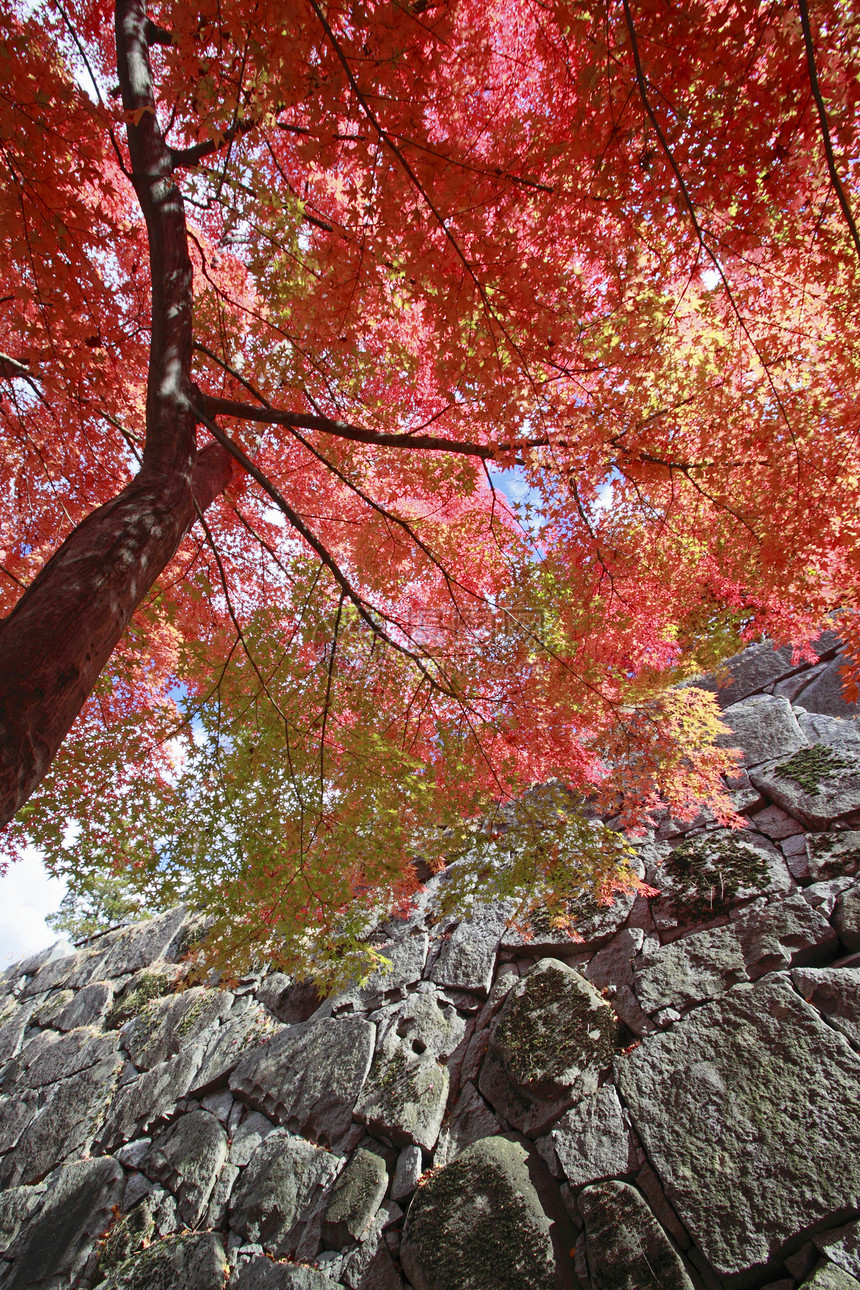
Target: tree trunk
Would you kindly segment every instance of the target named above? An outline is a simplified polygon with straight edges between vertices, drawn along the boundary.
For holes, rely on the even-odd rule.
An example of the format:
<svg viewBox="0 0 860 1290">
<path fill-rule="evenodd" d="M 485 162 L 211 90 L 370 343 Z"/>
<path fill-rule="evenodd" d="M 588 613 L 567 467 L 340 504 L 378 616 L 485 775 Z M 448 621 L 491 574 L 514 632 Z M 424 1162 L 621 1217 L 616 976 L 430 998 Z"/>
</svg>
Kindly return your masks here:
<svg viewBox="0 0 860 1290">
<path fill-rule="evenodd" d="M 158 476 L 147 467 L 113 500 L 92 513 L 71 533 L 0 625 L 0 827 L 8 822 L 39 783 L 126 628 L 133 613 L 173 555 L 195 519 L 225 487 L 231 476 L 231 458 L 220 446 L 212 444 L 198 455 L 191 481 L 184 471 Z"/>
</svg>

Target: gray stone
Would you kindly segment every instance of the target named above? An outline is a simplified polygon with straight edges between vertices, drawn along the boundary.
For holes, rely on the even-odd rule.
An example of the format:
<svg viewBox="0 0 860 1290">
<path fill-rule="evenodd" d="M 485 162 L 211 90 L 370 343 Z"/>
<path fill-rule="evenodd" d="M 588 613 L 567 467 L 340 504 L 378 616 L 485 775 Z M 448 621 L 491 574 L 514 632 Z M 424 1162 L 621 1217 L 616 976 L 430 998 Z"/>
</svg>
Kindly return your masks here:
<svg viewBox="0 0 860 1290">
<path fill-rule="evenodd" d="M 779 807 L 774 805 L 770 805 L 750 815 L 750 826 L 756 831 L 761 833 L 774 842 L 780 842 L 792 837 L 801 838 L 805 832 L 803 826 Z"/>
<path fill-rule="evenodd" d="M 61 1284 L 70 1285 L 87 1260 L 95 1244 L 107 1230 L 113 1218 L 112 1207 L 118 1203 L 122 1190 L 122 1169 L 111 1158 L 76 1162 L 63 1167 L 53 1176 L 36 1215 L 19 1234 L 6 1256 L 13 1259 L 11 1271 L 3 1283 L 4 1290 L 30 1290 L 52 1278 L 61 1278 Z"/>
<path fill-rule="evenodd" d="M 126 1205 L 124 1195 L 123 1213 L 112 1226 L 105 1239 L 101 1244 L 98 1255 L 98 1265 L 94 1279 L 97 1283 L 148 1245 L 156 1234 L 156 1224 L 147 1198 L 130 1210 Z"/>
<path fill-rule="evenodd" d="M 362 985 L 354 984 L 331 999 L 334 1016 L 345 1012 L 366 1010 L 380 1007 L 384 1002 L 403 998 L 409 988 L 420 980 L 427 957 L 429 938 L 423 931 L 389 943 L 375 944 L 373 948 L 390 961 L 390 967 L 379 969 L 372 973 Z"/>
<path fill-rule="evenodd" d="M 114 992 L 108 982 L 101 982 L 85 987 L 78 991 L 72 999 L 53 1020 L 52 1024 L 57 1030 L 70 1031 L 80 1027 L 97 1027 L 101 1025 L 109 1010 Z"/>
<path fill-rule="evenodd" d="M 681 1008 L 719 996 L 739 981 L 747 980 L 747 971 L 739 937 L 734 926 L 730 924 L 693 933 L 664 946 L 656 942 L 648 944 L 636 964 L 636 996 L 645 1013 L 654 1013 L 667 1007 Z"/>
<path fill-rule="evenodd" d="M 116 1035 L 100 1035 L 87 1028 L 72 1031 L 61 1037 L 49 1031 L 42 1032 L 24 1045 L 19 1054 L 7 1067 L 3 1075 L 3 1091 L 8 1094 L 31 1089 L 40 1089 L 104 1061 L 114 1059 L 118 1053 L 118 1043 Z"/>
<path fill-rule="evenodd" d="M 429 974 L 429 979 L 441 985 L 487 994 L 491 985 L 497 950 L 511 913 L 510 901 L 488 907 L 480 905 L 469 918 L 459 923 L 447 939 L 443 941 L 438 957 Z"/>
<path fill-rule="evenodd" d="M 775 648 L 768 640 L 748 646 L 740 653 L 722 663 L 718 672 L 691 678 L 687 684 L 715 692 L 721 707 L 727 707 L 798 669 L 792 662 L 793 649 L 790 645 Z"/>
<path fill-rule="evenodd" d="M 851 886 L 854 880 L 851 876 L 845 876 L 811 884 L 803 890 L 803 897 L 811 907 L 828 919 L 832 916 L 838 898 L 841 893 Z"/>
<path fill-rule="evenodd" d="M 840 939 L 848 950 L 860 950 L 860 883 L 848 888 L 837 899 L 833 916 L 833 924 Z"/>
<path fill-rule="evenodd" d="M 289 1025 L 299 1024 L 310 1019 L 322 1002 L 312 981 L 297 981 L 281 972 L 274 972 L 265 977 L 256 991 L 257 1000 L 266 1006 L 279 1020 Z"/>
<path fill-rule="evenodd" d="M 332 1290 L 333 1283 L 329 1277 L 311 1266 L 277 1262 L 265 1257 L 257 1256 L 242 1264 L 238 1270 L 237 1275 L 229 1282 L 229 1290 Z"/>
<path fill-rule="evenodd" d="M 80 953 L 74 952 L 56 959 L 45 963 L 27 983 L 22 992 L 22 997 L 36 996 L 65 985 L 85 956 Z"/>
<path fill-rule="evenodd" d="M 818 1234 L 813 1238 L 815 1246 L 829 1260 L 854 1276 L 860 1278 L 860 1222 L 854 1221 L 838 1228 Z"/>
<path fill-rule="evenodd" d="M 794 969 L 791 974 L 794 985 L 802 997 L 814 1007 L 841 1033 L 856 1047 L 860 1047 L 860 968 L 802 968 Z"/>
<path fill-rule="evenodd" d="M 138 1168 L 141 1162 L 148 1154 L 152 1140 L 148 1137 L 144 1137 L 131 1142 L 120 1148 L 113 1153 L 116 1159 L 127 1168 Z"/>
<path fill-rule="evenodd" d="M 203 1058 L 196 1072 L 191 1091 L 196 1093 L 225 1082 L 240 1060 L 274 1034 L 277 1030 L 268 1012 L 257 1004 L 243 999 L 240 1003 L 249 1005 L 240 1009 L 238 1017 L 233 1011 L 225 1022 L 212 1028 L 200 1037 L 205 1046 Z"/>
<path fill-rule="evenodd" d="M 648 881 L 662 892 L 660 897 L 652 902 L 652 913 L 657 928 L 664 932 L 680 924 L 687 925 L 709 921 L 760 895 L 786 893 L 795 887 L 782 855 L 773 845 L 759 836 L 751 839 L 742 833 L 718 829 L 686 839 L 670 851 L 662 865 L 648 875 Z"/>
<path fill-rule="evenodd" d="M 811 1275 L 803 1282 L 801 1290 L 860 1290 L 860 1282 L 836 1265 L 823 1259 L 813 1271 Z"/>
<path fill-rule="evenodd" d="M 299 1222 L 307 1215 L 318 1195 L 331 1181 L 340 1163 L 339 1158 L 284 1129 L 277 1129 L 258 1146 L 234 1190 L 230 1208 L 230 1225 L 250 1241 L 257 1242 L 274 1255 L 287 1255 L 296 1248 Z"/>
<path fill-rule="evenodd" d="M 466 1082 L 451 1113 L 446 1119 L 440 1132 L 434 1157 L 434 1167 L 439 1167 L 453 1160 L 469 1145 L 477 1140 L 498 1134 L 503 1130 L 500 1122 L 490 1110 L 472 1083 Z"/>
<path fill-rule="evenodd" d="M 17 1097 L 0 1098 L 0 1153 L 9 1152 L 16 1146 L 23 1132 L 36 1116 L 39 1104 L 39 1097 L 34 1091 Z"/>
<path fill-rule="evenodd" d="M 353 1108 L 369 1071 L 375 1040 L 375 1027 L 363 1019 L 346 1018 L 311 1021 L 287 1028 L 253 1051 L 240 1062 L 230 1079 L 230 1086 L 236 1095 L 274 1120 L 299 1129 L 319 1141 L 335 1144 L 349 1131 Z"/>
<path fill-rule="evenodd" d="M 135 973 L 124 984 L 104 1022 L 107 1029 L 117 1029 L 142 1012 L 156 1000 L 174 992 L 181 982 L 185 973 L 180 965 L 159 961 Z"/>
<path fill-rule="evenodd" d="M 8 1014 L 0 1027 L 0 1067 L 19 1054 L 23 1037 L 28 1025 L 33 1010 L 33 1006 L 24 1006 L 14 1005 L 13 1010 Z"/>
<path fill-rule="evenodd" d="M 388 1182 L 388 1176 L 384 1160 L 374 1152 L 359 1147 L 341 1173 L 331 1191 L 322 1224 L 322 1237 L 327 1248 L 341 1250 L 349 1243 L 361 1240 L 383 1200 Z"/>
<path fill-rule="evenodd" d="M 838 949 L 835 934 L 821 911 L 811 907 L 800 893 L 794 894 L 766 905 L 755 904 L 733 916 L 733 927 L 738 937 L 749 977 L 753 981 L 767 972 L 785 968 L 791 965 L 804 966 L 824 962 Z"/>
<path fill-rule="evenodd" d="M 633 960 L 642 947 L 645 934 L 641 928 L 631 928 L 627 927 L 617 933 L 609 943 L 595 954 L 585 969 L 585 976 L 599 990 L 616 988 L 623 984 L 633 985 Z"/>
<path fill-rule="evenodd" d="M 860 715 L 860 707 L 856 704 L 847 702 L 844 696 L 842 672 L 844 660 L 838 656 L 803 690 L 801 706 L 808 712 L 828 715 L 832 717 L 849 718 Z"/>
<path fill-rule="evenodd" d="M 15 1187 L 0 1191 L 0 1254 L 5 1254 L 12 1245 L 20 1230 L 27 1225 L 42 1205 L 46 1188 L 44 1184 L 36 1186 Z"/>
<path fill-rule="evenodd" d="M 153 1243 L 122 1264 L 100 1284 L 99 1290 L 175 1290 L 223 1290 L 226 1267 L 225 1253 L 219 1234 L 212 1232 L 190 1232 Z"/>
<path fill-rule="evenodd" d="M 272 1132 L 276 1126 L 266 1117 L 256 1111 L 247 1111 L 232 1138 L 229 1154 L 230 1162 L 243 1168 L 247 1164 L 260 1142 Z"/>
<path fill-rule="evenodd" d="M 217 1178 L 227 1158 L 227 1136 L 216 1118 L 200 1108 L 182 1115 L 154 1140 L 149 1151 L 138 1167 L 152 1180 L 162 1182 L 175 1197 L 179 1214 L 189 1227 L 196 1227 L 205 1213 Z"/>
<path fill-rule="evenodd" d="M 423 1161 L 421 1149 L 413 1145 L 409 1145 L 401 1150 L 398 1156 L 391 1192 L 392 1201 L 401 1201 L 408 1197 L 414 1192 L 423 1171 Z"/>
<path fill-rule="evenodd" d="M 399 1206 L 391 1202 L 385 1202 L 380 1208 L 364 1235 L 360 1244 L 342 1254 L 339 1281 L 350 1290 L 401 1290 L 403 1283 L 392 1262 L 385 1239 L 387 1227 L 403 1218 Z"/>
<path fill-rule="evenodd" d="M 226 1125 L 233 1109 L 237 1104 L 228 1089 L 220 1089 L 201 1099 L 201 1105 L 218 1119 L 222 1124 Z"/>
<path fill-rule="evenodd" d="M 219 1229 L 225 1227 L 227 1222 L 229 1202 L 234 1185 L 241 1172 L 238 1166 L 228 1162 L 222 1168 L 211 1193 L 208 1208 L 202 1226 L 209 1229 Z"/>
<path fill-rule="evenodd" d="M 122 1029 L 123 1044 L 135 1066 L 141 1070 L 148 1070 L 178 1054 L 182 1048 L 190 1044 L 219 1021 L 228 1018 L 232 1007 L 233 996 L 225 992 L 198 987 L 194 987 L 178 994 L 155 1000 Z"/>
<path fill-rule="evenodd" d="M 579 1198 L 579 1207 L 585 1226 L 587 1262 L 592 1282 L 596 1287 L 611 1286 L 615 1290 L 694 1290 L 679 1255 L 637 1191 L 623 1182 L 607 1181 L 585 1188 Z"/>
<path fill-rule="evenodd" d="M 854 830 L 836 832 L 807 834 L 805 840 L 809 863 L 808 867 L 810 879 L 814 882 L 826 880 L 845 875 L 856 875 L 860 869 L 860 831 Z"/>
<path fill-rule="evenodd" d="M 431 1151 L 436 1142 L 447 1102 L 450 1080 L 447 1066 L 431 1053 L 418 1053 L 390 1032 L 377 1054 L 355 1107 L 355 1118 L 374 1132 L 386 1135 L 397 1145 L 414 1144 Z"/>
<path fill-rule="evenodd" d="M 613 1086 L 607 1083 L 591 1097 L 583 1100 L 565 1113 L 548 1135 L 548 1141 L 569 1183 L 575 1187 L 629 1173 L 637 1167 L 631 1133 L 624 1121 L 620 1102 Z"/>
<path fill-rule="evenodd" d="M 420 1055 L 446 1060 L 454 1054 L 463 1040 L 466 1030 L 466 1024 L 453 1005 L 434 991 L 410 994 L 406 1000 L 373 1015 L 372 1019 L 377 1025 L 377 1051 L 383 1049 L 395 1038 L 408 1050 Z"/>
<path fill-rule="evenodd" d="M 798 723 L 806 739 L 809 744 L 824 743 L 837 750 L 846 749 L 855 753 L 860 752 L 860 719 L 856 716 L 848 719 L 804 711 L 802 705 L 797 711 Z"/>
<path fill-rule="evenodd" d="M 409 1208 L 401 1246 L 401 1263 L 415 1290 L 555 1290 L 575 1284 L 569 1254 L 573 1244 L 569 1223 L 558 1201 L 557 1192 L 537 1154 L 526 1143 L 493 1136 L 472 1145 L 418 1189 Z"/>
<path fill-rule="evenodd" d="M 76 953 L 74 945 L 66 939 L 60 939 L 45 949 L 36 952 L 17 964 L 17 972 L 23 976 L 29 976 L 34 974 L 41 968 L 47 964 L 68 958 Z"/>
<path fill-rule="evenodd" d="M 666 1033 L 646 1037 L 635 1051 L 616 1059 L 617 1082 L 650 1160 L 665 1186 L 668 1198 L 703 1254 L 723 1278 L 753 1278 L 797 1231 L 822 1223 L 858 1206 L 860 1188 L 860 1060 L 797 994 L 784 976 L 770 976 L 754 986 L 739 984 L 721 999 L 693 1011 Z"/>
<path fill-rule="evenodd" d="M 822 742 L 795 753 L 791 758 L 774 765 L 762 767 L 751 773 L 752 782 L 763 791 L 768 798 L 812 830 L 827 829 L 832 823 L 852 815 L 860 809 L 860 751 L 835 750 Z"/>
<path fill-rule="evenodd" d="M 108 946 L 89 960 L 83 967 L 78 969 L 72 984 L 86 984 L 98 974 L 99 979 L 108 979 L 126 975 L 150 966 L 156 960 L 169 957 L 171 950 L 181 935 L 188 918 L 186 907 L 179 906 L 156 917 L 122 929 L 112 935 Z"/>
<path fill-rule="evenodd" d="M 94 1141 L 111 1097 L 121 1065 L 121 1058 L 115 1056 L 51 1086 L 47 1101 L 23 1131 L 14 1151 L 7 1155 L 0 1166 L 0 1185 L 36 1182 L 43 1177 L 60 1162 L 86 1155 Z"/>
<path fill-rule="evenodd" d="M 784 698 L 764 694 L 753 696 L 723 709 L 722 720 L 729 728 L 729 733 L 718 736 L 716 742 L 718 746 L 742 749 L 741 765 L 747 767 L 775 758 L 788 756 L 806 745 L 806 740 L 791 709 L 790 703 Z"/>
<path fill-rule="evenodd" d="M 110 1149 L 124 1142 L 140 1136 L 153 1125 L 172 1112 L 178 1100 L 186 1095 L 203 1055 L 203 1046 L 199 1042 L 186 1048 L 177 1056 L 156 1066 L 120 1087 L 117 1091 L 109 1108 L 100 1138 L 103 1145 Z"/>
<path fill-rule="evenodd" d="M 530 1134 L 542 1131 L 561 1110 L 596 1091 L 600 1073 L 610 1065 L 618 1027 L 616 1015 L 594 987 L 579 974 L 558 960 L 544 959 L 510 991 L 492 1027 L 488 1049 L 479 1080 L 480 1092 L 512 1126 Z"/>
</svg>

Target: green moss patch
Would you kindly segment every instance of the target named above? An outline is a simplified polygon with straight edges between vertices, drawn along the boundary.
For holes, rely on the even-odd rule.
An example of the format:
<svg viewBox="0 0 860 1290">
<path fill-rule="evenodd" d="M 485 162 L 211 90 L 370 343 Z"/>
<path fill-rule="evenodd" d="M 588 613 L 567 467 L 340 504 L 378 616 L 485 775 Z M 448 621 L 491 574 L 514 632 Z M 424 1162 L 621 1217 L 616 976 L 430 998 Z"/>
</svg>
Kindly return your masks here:
<svg viewBox="0 0 860 1290">
<path fill-rule="evenodd" d="M 154 1230 L 154 1221 L 146 1199 L 117 1220 L 102 1243 L 94 1283 L 96 1285 L 145 1246 L 152 1237 Z"/>
<path fill-rule="evenodd" d="M 781 778 L 792 780 L 806 793 L 812 796 L 819 795 L 822 785 L 840 770 L 850 769 L 854 763 L 846 759 L 824 744 L 818 744 L 808 748 L 801 749 L 784 763 L 774 769 L 773 774 Z"/>
<path fill-rule="evenodd" d="M 143 1013 L 150 1004 L 172 992 L 176 983 L 175 974 L 167 972 L 150 972 L 146 971 L 133 978 L 114 1005 L 104 1023 L 107 1030 L 117 1029 L 130 1019 Z"/>
<path fill-rule="evenodd" d="M 571 970 L 558 966 L 531 972 L 522 993 L 511 998 L 494 1035 L 494 1045 L 502 1056 L 509 1076 L 521 1086 L 538 1081 L 557 1079 L 569 1069 L 602 1068 L 611 1062 L 617 1030 L 617 1021 L 610 1007 L 595 997 L 597 992 Z"/>
<path fill-rule="evenodd" d="M 547 1239 L 535 1226 L 529 1205 L 504 1174 L 486 1161 L 458 1158 L 432 1177 L 417 1191 L 408 1215 L 409 1239 L 419 1252 L 423 1266 L 433 1269 L 435 1285 L 469 1290 L 527 1290 L 552 1290 L 555 1278 L 547 1256 Z"/>
<path fill-rule="evenodd" d="M 770 875 L 766 856 L 734 836 L 722 836 L 716 841 L 709 835 L 700 835 L 682 843 L 672 851 L 665 863 L 664 870 L 671 882 L 670 896 L 679 914 L 698 920 L 709 919 L 726 913 L 735 904 L 739 891 L 753 892 L 766 889 Z"/>
</svg>

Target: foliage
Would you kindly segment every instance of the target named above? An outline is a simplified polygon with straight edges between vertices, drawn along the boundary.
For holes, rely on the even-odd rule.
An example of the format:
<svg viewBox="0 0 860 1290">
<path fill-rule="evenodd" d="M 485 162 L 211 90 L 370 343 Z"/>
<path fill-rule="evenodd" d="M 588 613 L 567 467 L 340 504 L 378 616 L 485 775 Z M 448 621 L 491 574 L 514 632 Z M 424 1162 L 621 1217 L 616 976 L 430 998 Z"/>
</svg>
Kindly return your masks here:
<svg viewBox="0 0 860 1290">
<path fill-rule="evenodd" d="M 7 855 L 36 840 L 56 870 L 90 876 L 124 868 L 152 905 L 189 892 L 222 913 L 215 937 L 227 959 L 276 939 L 286 961 L 343 962 L 358 946 L 373 909 L 410 898 L 415 852 L 468 855 L 486 894 L 570 888 L 573 877 L 601 895 L 631 875 L 607 838 L 566 809 L 551 823 L 525 825 L 522 864 L 493 837 L 496 814 L 536 784 L 558 781 L 641 824 L 664 805 L 689 818 L 703 801 L 731 821 L 720 778 L 732 757 L 712 746 L 718 714 L 709 694 L 666 686 L 765 634 L 803 647 L 827 612 L 856 610 L 860 575 L 856 489 L 859 242 L 851 213 L 860 125 L 857 14 L 836 0 L 763 7 L 748 0 L 703 3 L 438 0 L 269 4 L 262 0 L 154 4 L 144 29 L 136 0 L 118 0 L 121 68 L 139 32 L 150 42 L 153 106 L 116 81 L 113 14 L 106 0 L 0 0 L 1 310 L 9 354 L 1 355 L 2 592 L 7 611 L 82 517 L 123 489 L 157 438 L 159 383 L 171 292 L 151 190 L 136 158 L 147 138 L 176 191 L 171 234 L 191 256 L 194 348 L 179 383 L 202 445 L 221 435 L 234 459 L 234 477 L 142 596 L 131 625 L 43 783 L 4 835 Z M 843 618 L 856 656 L 858 618 Z M 526 500 L 508 502 L 512 479 Z"/>
</svg>

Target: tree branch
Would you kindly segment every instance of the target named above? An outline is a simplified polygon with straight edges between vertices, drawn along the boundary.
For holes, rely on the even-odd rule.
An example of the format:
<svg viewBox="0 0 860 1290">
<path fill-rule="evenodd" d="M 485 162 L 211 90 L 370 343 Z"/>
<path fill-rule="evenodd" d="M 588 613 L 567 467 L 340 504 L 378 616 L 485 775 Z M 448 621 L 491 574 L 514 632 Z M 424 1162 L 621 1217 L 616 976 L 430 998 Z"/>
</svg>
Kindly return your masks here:
<svg viewBox="0 0 860 1290">
<path fill-rule="evenodd" d="M 216 138 L 205 141 L 185 149 L 169 149 L 170 158 L 174 168 L 197 166 L 200 161 L 218 151 L 225 146 L 229 146 L 236 138 L 240 137 L 255 128 L 258 123 L 252 119 L 240 119 L 219 134 Z"/>
<path fill-rule="evenodd" d="M 281 425 L 290 428 L 321 431 L 343 439 L 369 444 L 408 449 L 446 452 L 489 460 L 511 451 L 548 446 L 550 441 L 545 438 L 498 445 L 484 445 L 469 441 L 450 440 L 440 436 L 378 432 L 362 427 L 321 416 L 288 412 L 269 407 L 257 408 L 241 402 L 208 395 L 197 388 L 194 392 L 197 407 L 209 417 L 224 415 L 261 424 Z M 517 459 L 516 464 L 524 464 L 523 459 Z"/>
<path fill-rule="evenodd" d="M 818 113 L 822 138 L 829 174 L 841 208 L 850 232 L 859 259 L 860 257 L 860 235 L 845 190 L 838 173 L 830 133 L 827 113 L 817 74 L 811 26 L 806 0 L 797 0 L 801 19 L 811 89 Z"/>
</svg>

